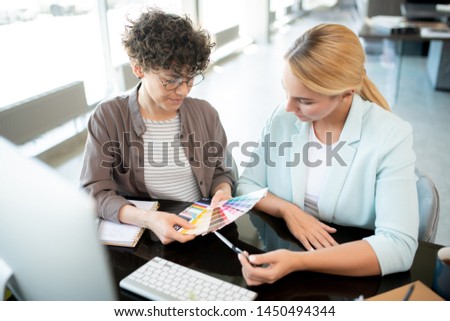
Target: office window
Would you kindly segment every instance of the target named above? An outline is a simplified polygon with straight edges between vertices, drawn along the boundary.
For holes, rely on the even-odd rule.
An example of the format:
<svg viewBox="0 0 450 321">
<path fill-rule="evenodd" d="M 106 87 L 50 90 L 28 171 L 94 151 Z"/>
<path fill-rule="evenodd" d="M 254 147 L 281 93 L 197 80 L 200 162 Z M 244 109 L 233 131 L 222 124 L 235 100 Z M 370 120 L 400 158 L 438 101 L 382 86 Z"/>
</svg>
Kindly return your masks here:
<svg viewBox="0 0 450 321">
<path fill-rule="evenodd" d="M 282 28 L 295 18 L 300 13 L 303 1 L 297 0 L 281 0 L 279 1 L 270 1 L 270 6 L 269 21 L 270 27 L 272 32 Z"/>
<path fill-rule="evenodd" d="M 216 0 L 42 0 L 17 0 L 0 2 L 0 40 L 3 45 L 0 55 L 0 87 L 2 91 L 0 98 L 0 110 L 10 105 L 78 80 L 84 81 L 88 104 L 93 105 L 106 97 L 116 94 L 120 88 L 117 67 L 129 62 L 120 40 L 128 17 L 136 17 L 145 6 L 155 6 L 167 11 L 179 14 L 187 13 L 196 24 L 198 22 L 212 34 L 219 47 L 241 37 L 240 24 L 243 2 L 238 0 L 221 1 Z"/>
<path fill-rule="evenodd" d="M 0 110 L 12 104 L 77 80 L 84 81 L 88 103 L 92 105 L 108 96 L 113 95 L 118 89 L 114 67 L 128 61 L 121 44 L 121 39 L 127 16 L 133 17 L 139 14 L 142 8 L 148 6 L 156 6 L 167 11 L 181 13 L 183 0 L 42 0 L 17 0 L 13 1 L 1 1 L 0 6 L 0 40 L 3 45 L 0 55 L 0 87 L 2 91 L 0 98 Z"/>
<path fill-rule="evenodd" d="M 105 86 L 102 50 L 97 10 L 97 0 L 70 1 L 66 0 L 45 0 L 35 1 L 16 0 L 14 1 L 2 1 L 0 5 L 0 40 L 2 44 L 2 49 L 0 55 L 0 87 L 2 91 L 0 98 L 0 109 L 13 103 L 77 80 L 85 81 L 88 100 L 92 101 L 101 96 Z"/>
<path fill-rule="evenodd" d="M 248 13 L 245 9 L 245 4 L 243 1 L 235 0 L 224 1 L 218 0 L 199 0 L 198 15 L 199 24 L 211 34 L 213 40 L 216 44 L 211 57 L 212 62 L 218 61 L 249 44 L 251 40 L 241 28 L 243 21 L 248 18 L 244 15 Z"/>
<path fill-rule="evenodd" d="M 338 0 L 302 0 L 302 6 L 303 10 L 309 11 L 323 7 L 331 7 L 335 6 L 338 2 Z"/>
<path fill-rule="evenodd" d="M 200 0 L 199 5 L 199 19 L 201 24 L 203 28 L 207 29 L 211 34 L 214 34 L 239 24 L 242 2 L 238 0 L 230 0 L 226 1 L 218 0 Z"/>
<path fill-rule="evenodd" d="M 298 1 L 295 0 L 280 0 L 276 1 L 270 1 L 270 11 L 274 12 L 278 12 L 280 15 L 284 15 L 286 10 L 285 8 L 292 6 Z"/>
</svg>

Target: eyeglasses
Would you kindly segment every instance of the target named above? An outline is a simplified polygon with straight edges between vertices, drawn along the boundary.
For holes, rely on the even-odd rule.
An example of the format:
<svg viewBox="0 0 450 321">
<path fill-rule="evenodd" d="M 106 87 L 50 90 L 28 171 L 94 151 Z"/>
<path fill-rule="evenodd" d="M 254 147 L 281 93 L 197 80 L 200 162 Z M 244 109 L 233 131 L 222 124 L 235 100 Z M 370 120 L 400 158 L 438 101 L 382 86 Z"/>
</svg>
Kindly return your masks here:
<svg viewBox="0 0 450 321">
<path fill-rule="evenodd" d="M 153 73 L 155 76 L 166 90 L 173 90 L 179 87 L 185 82 L 188 87 L 192 87 L 198 84 L 203 81 L 204 77 L 201 73 L 195 75 L 185 80 L 181 77 L 168 80 L 168 81 L 164 82 L 155 74 L 157 73 Z"/>
</svg>

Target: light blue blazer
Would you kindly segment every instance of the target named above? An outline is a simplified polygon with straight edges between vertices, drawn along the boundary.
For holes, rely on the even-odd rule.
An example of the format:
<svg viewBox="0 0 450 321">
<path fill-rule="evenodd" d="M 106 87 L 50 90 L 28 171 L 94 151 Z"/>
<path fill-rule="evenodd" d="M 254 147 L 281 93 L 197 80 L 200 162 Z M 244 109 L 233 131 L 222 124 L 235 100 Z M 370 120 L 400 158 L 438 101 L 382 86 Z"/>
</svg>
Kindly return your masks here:
<svg viewBox="0 0 450 321">
<path fill-rule="evenodd" d="M 411 266 L 418 244 L 419 217 L 415 170 L 415 154 L 412 148 L 413 139 L 411 126 L 393 113 L 385 110 L 373 103 L 364 100 L 356 94 L 339 140 L 345 143 L 327 154 L 332 155 L 318 201 L 319 217 L 321 221 L 347 226 L 352 226 L 375 230 L 375 235 L 365 238 L 376 252 L 383 275 L 408 270 Z M 284 106 L 279 106 L 265 125 L 260 144 L 250 156 L 238 183 L 237 194 L 244 194 L 266 187 L 274 194 L 303 208 L 306 183 L 307 146 L 311 123 L 300 121 L 295 115 L 284 110 Z"/>
</svg>

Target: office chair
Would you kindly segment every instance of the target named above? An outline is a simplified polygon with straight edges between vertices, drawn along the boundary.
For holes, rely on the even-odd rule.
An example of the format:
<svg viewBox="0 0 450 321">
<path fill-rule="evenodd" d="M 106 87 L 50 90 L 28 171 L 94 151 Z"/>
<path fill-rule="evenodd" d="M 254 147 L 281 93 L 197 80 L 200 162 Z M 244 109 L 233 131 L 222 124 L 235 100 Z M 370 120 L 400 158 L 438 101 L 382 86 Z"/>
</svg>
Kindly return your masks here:
<svg viewBox="0 0 450 321">
<path fill-rule="evenodd" d="M 419 234 L 418 239 L 424 241 L 433 243 L 435 239 L 437 230 L 440 209 L 439 196 L 437 189 L 431 179 L 424 172 L 417 168 L 416 168 L 415 172 L 418 178 L 417 183 L 419 210 Z"/>
</svg>

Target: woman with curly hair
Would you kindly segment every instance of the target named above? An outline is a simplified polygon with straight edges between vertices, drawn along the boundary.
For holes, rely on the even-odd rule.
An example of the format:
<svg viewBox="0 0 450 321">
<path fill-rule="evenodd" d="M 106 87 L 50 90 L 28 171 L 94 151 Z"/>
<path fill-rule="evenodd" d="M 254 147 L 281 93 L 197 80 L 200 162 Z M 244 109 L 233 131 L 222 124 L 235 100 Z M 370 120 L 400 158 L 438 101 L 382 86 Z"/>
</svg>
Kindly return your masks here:
<svg viewBox="0 0 450 321">
<path fill-rule="evenodd" d="M 133 72 L 141 81 L 134 89 L 127 93 L 100 103 L 89 120 L 84 163 L 81 175 L 81 186 L 96 199 L 99 216 L 108 220 L 141 226 L 152 230 L 163 244 L 167 244 L 173 241 L 186 242 L 195 236 L 181 234 L 174 229 L 175 225 L 192 229 L 190 224 L 176 215 L 158 211 L 146 211 L 133 206 L 126 197 L 165 199 L 193 202 L 203 197 L 212 197 L 212 202 L 216 203 L 231 197 L 235 180 L 230 169 L 225 166 L 225 148 L 228 141 L 216 110 L 206 101 L 187 97 L 192 87 L 203 80 L 203 71 L 207 68 L 213 44 L 207 31 L 196 29 L 189 18 L 168 13 L 155 9 L 149 9 L 126 27 L 122 42 L 129 56 Z"/>
</svg>

